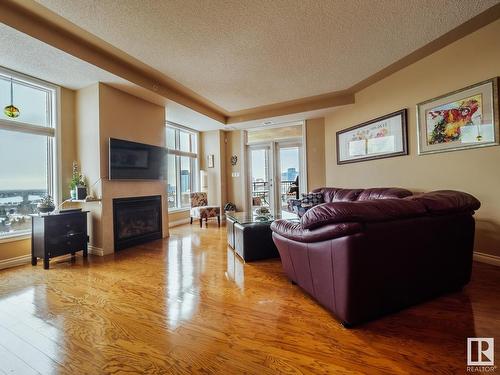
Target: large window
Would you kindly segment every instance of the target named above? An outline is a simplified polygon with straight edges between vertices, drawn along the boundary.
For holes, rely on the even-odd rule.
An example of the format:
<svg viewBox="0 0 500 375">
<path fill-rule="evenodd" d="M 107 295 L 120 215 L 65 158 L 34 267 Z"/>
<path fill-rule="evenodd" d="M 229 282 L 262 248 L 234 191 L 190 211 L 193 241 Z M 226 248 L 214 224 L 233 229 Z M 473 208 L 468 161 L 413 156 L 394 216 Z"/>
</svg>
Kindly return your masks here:
<svg viewBox="0 0 500 375">
<path fill-rule="evenodd" d="M 0 204 L 0 237 L 26 233 L 30 233 L 31 225 L 30 214 L 37 212 L 36 206 L 43 195 L 49 194 L 54 197 L 55 155 L 56 99 L 57 87 L 19 74 L 0 67 Z M 6 116 L 4 108 L 11 104 L 19 109 L 19 116 L 14 118 Z"/>
<path fill-rule="evenodd" d="M 174 125 L 167 122 L 166 142 L 168 150 L 167 176 L 168 188 L 168 206 L 170 210 L 181 209 L 190 207 L 190 193 L 196 191 L 198 171 L 198 158 L 197 133 Z"/>
</svg>

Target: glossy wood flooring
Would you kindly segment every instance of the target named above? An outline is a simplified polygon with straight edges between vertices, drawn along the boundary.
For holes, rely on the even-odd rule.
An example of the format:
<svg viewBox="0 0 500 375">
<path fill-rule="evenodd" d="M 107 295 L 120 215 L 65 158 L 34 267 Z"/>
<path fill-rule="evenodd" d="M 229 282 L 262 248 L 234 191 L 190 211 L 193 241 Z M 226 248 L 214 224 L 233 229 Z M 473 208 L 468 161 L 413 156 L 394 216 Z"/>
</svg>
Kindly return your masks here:
<svg viewBox="0 0 500 375">
<path fill-rule="evenodd" d="M 170 239 L 151 243 L 104 257 L 91 256 L 87 263 L 80 256 L 74 261 L 52 261 L 50 271 L 28 265 L 0 272 L 0 374 L 210 374 L 421 374 L 461 374 L 466 372 L 466 337 L 500 337 L 500 273 L 498 268 L 481 264 L 474 264 L 473 282 L 460 293 L 452 294 L 350 330 L 343 328 L 332 316 L 285 278 L 279 260 L 243 264 L 225 244 L 225 227 L 219 229 L 212 222 L 207 230 L 196 225 L 173 228 Z"/>
</svg>

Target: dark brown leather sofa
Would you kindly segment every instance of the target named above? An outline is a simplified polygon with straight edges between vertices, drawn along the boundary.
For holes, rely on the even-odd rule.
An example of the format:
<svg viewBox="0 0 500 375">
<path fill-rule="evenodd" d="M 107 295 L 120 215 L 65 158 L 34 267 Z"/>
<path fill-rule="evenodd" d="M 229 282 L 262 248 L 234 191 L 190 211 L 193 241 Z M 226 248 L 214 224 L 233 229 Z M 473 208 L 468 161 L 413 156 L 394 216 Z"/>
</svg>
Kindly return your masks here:
<svg viewBox="0 0 500 375">
<path fill-rule="evenodd" d="M 334 314 L 346 326 L 351 326 L 423 301 L 444 293 L 459 290 L 469 282 L 471 273 L 475 222 L 473 217 L 474 211 L 480 207 L 480 202 L 470 194 L 446 190 L 414 195 L 408 190 L 396 188 L 351 189 L 324 188 L 315 190 L 323 192 L 325 203 L 314 207 L 305 213 L 300 222 L 277 220 L 271 226 L 274 241 L 279 251 L 283 266 L 288 277 Z"/>
</svg>

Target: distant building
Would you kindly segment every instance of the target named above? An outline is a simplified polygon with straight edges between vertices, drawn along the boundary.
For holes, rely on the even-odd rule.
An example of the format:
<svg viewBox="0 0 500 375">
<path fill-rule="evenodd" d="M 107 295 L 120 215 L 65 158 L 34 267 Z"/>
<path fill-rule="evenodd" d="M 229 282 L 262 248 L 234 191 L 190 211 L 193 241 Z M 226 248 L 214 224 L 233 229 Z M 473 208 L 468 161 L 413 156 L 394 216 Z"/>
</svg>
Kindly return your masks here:
<svg viewBox="0 0 500 375">
<path fill-rule="evenodd" d="M 298 175 L 299 174 L 295 167 L 291 168 L 288 168 L 287 173 L 286 171 L 287 176 L 286 180 L 290 181 L 294 181 Z"/>
<path fill-rule="evenodd" d="M 180 176 L 181 190 L 179 191 L 184 192 L 190 191 L 190 174 L 188 170 L 181 170 Z"/>
</svg>

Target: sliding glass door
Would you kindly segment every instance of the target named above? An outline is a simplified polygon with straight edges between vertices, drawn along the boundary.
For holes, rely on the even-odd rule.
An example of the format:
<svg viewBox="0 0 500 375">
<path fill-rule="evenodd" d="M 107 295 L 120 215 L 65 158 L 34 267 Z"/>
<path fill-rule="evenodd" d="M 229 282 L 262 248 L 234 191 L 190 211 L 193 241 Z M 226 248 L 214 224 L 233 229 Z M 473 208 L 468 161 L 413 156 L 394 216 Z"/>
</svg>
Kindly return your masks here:
<svg viewBox="0 0 500 375">
<path fill-rule="evenodd" d="M 250 191 L 250 206 L 252 210 L 260 206 L 268 207 L 272 212 L 274 204 L 272 171 L 271 150 L 271 146 L 251 146 L 249 149 L 249 165 L 250 179 L 249 183 Z"/>
<path fill-rule="evenodd" d="M 264 144 L 252 145 L 248 146 L 249 174 L 249 205 L 253 211 L 260 206 L 267 207 L 275 215 L 286 215 L 288 208 L 287 201 L 292 198 L 299 198 L 299 192 L 304 191 L 302 184 L 304 177 L 301 172 L 303 168 L 302 153 L 302 147 L 301 142 L 297 141 L 293 142 L 288 141 L 286 142 L 271 142 Z"/>
<path fill-rule="evenodd" d="M 289 199 L 298 199 L 301 188 L 301 181 L 302 177 L 301 172 L 301 158 L 302 152 L 300 143 L 278 143 L 276 145 L 276 153 L 277 157 L 276 164 L 276 182 L 277 180 L 276 193 L 278 206 L 276 211 L 281 214 L 289 208 L 287 203 Z"/>
</svg>

